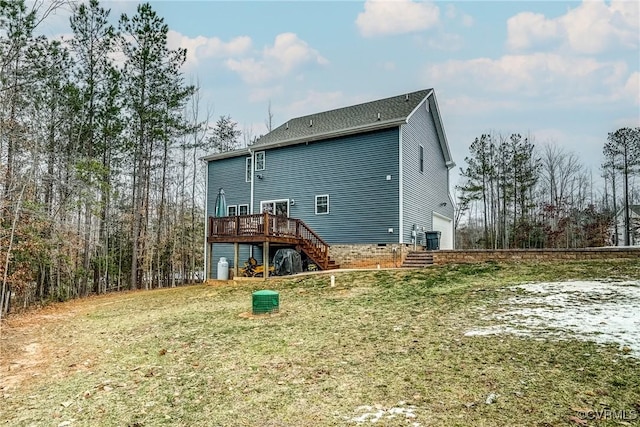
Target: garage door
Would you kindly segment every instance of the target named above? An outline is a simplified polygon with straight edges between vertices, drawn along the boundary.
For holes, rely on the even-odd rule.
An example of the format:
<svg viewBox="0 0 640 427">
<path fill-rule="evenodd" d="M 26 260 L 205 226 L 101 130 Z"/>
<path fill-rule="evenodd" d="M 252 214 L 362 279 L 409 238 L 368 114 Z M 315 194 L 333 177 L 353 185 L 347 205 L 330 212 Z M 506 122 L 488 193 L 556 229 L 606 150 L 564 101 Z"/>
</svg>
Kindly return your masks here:
<svg viewBox="0 0 640 427">
<path fill-rule="evenodd" d="M 453 239 L 454 236 L 453 223 L 452 219 L 446 217 L 436 213 L 433 213 L 433 231 L 441 231 L 440 242 L 440 249 L 453 249 L 454 240 Z"/>
</svg>

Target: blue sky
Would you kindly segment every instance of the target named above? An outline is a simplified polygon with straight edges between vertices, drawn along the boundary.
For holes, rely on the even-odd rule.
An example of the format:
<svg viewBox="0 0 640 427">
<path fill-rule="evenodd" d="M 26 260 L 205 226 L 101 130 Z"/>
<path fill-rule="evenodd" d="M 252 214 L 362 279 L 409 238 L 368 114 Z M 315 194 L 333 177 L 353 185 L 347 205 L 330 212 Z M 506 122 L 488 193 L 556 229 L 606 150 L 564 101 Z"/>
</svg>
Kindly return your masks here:
<svg viewBox="0 0 640 427">
<path fill-rule="evenodd" d="M 485 1 L 421 2 L 405 0 L 387 1 L 301 1 L 293 2 L 259 1 L 151 1 L 152 6 L 170 27 L 170 46 L 188 48 L 188 60 L 183 70 L 190 79 L 199 79 L 204 107 L 210 105 L 213 122 L 217 116 L 229 114 L 245 130 L 257 136 L 266 132 L 267 105 L 271 102 L 274 127 L 297 116 L 431 87 L 435 89 L 452 154 L 458 166 L 463 166 L 471 142 L 477 136 L 490 131 L 531 134 L 538 145 L 553 143 L 579 155 L 596 176 L 607 134 L 623 126 L 640 126 L 640 11 L 638 1 L 577 1 L 503 2 Z M 134 13 L 137 1 L 103 1 L 103 7 L 111 8 L 114 24 L 121 12 Z M 53 21 L 48 31 L 68 33 Z"/>
</svg>

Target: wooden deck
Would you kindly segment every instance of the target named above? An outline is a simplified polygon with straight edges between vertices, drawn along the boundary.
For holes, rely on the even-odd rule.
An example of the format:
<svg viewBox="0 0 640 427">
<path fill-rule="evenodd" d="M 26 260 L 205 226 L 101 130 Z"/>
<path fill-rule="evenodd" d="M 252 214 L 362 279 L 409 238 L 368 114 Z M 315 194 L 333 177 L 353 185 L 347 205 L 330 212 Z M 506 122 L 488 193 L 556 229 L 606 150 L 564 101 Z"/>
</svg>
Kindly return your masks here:
<svg viewBox="0 0 640 427">
<path fill-rule="evenodd" d="M 302 220 L 283 216 L 279 216 L 267 213 L 225 217 L 208 217 L 208 244 L 219 243 L 233 243 L 264 244 L 267 249 L 270 243 L 277 244 L 291 245 L 304 252 L 319 268 L 325 270 L 339 267 L 329 258 L 329 245 L 324 241 L 309 227 Z"/>
</svg>

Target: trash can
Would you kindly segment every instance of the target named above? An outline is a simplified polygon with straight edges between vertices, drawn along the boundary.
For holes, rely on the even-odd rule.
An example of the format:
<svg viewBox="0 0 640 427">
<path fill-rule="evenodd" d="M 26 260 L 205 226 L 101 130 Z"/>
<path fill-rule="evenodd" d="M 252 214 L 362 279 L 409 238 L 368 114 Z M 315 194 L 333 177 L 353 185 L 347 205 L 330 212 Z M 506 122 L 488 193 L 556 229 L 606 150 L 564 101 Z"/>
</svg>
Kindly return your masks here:
<svg viewBox="0 0 640 427">
<path fill-rule="evenodd" d="M 429 250 L 439 250 L 439 245 L 441 232 L 439 231 L 427 231 L 429 232 L 425 232 L 426 238 L 426 249 Z"/>
<path fill-rule="evenodd" d="M 225 257 L 221 257 L 218 263 L 217 270 L 217 279 L 220 280 L 228 280 L 229 278 L 229 272 L 228 263 Z"/>
</svg>

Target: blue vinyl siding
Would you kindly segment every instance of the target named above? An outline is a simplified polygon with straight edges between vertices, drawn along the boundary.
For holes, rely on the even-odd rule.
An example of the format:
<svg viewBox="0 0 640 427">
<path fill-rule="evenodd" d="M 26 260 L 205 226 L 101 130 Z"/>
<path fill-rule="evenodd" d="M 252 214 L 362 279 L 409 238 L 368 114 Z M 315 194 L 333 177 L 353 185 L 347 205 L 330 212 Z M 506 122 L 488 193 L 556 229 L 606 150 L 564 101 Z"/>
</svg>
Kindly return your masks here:
<svg viewBox="0 0 640 427">
<path fill-rule="evenodd" d="M 295 199 L 295 205 L 290 206 L 290 216 L 301 219 L 330 244 L 345 243 L 394 243 L 398 241 L 398 216 L 399 212 L 398 179 L 399 164 L 398 147 L 399 129 L 395 128 L 386 130 L 268 150 L 266 152 L 266 169 L 260 172 L 262 179 L 255 179 L 254 210 L 258 211 L 262 200 Z M 329 195 L 329 214 L 315 215 L 315 195 Z M 387 175 L 391 175 L 391 181 L 386 180 Z"/>
<path fill-rule="evenodd" d="M 224 189 L 227 206 L 231 205 L 250 204 L 250 182 L 245 182 L 245 177 L 246 165 L 245 160 L 248 155 L 225 159 L 220 161 L 208 162 L 208 183 L 207 206 L 207 217 L 216 214 L 214 209 L 216 197 L 220 188 Z"/>
<path fill-rule="evenodd" d="M 433 116 L 427 109 L 425 100 L 410 117 L 407 124 L 402 126 L 403 180 L 403 235 L 405 244 L 411 242 L 411 233 L 414 223 L 419 230 L 431 231 L 433 226 L 432 221 L 433 211 L 452 219 L 454 211 L 449 191 L 448 170 L 445 164 L 445 159 L 437 135 Z M 421 144 L 424 148 L 424 171 L 420 173 L 420 157 L 419 148 Z M 446 206 L 439 205 L 446 202 Z"/>
<path fill-rule="evenodd" d="M 206 217 L 213 216 L 215 212 L 215 201 L 219 189 L 223 188 L 225 192 L 225 199 L 228 205 L 250 204 L 250 183 L 245 181 L 246 167 L 246 155 L 213 162 L 208 162 L 208 192 L 206 201 L 207 213 Z M 221 257 L 225 257 L 229 264 L 231 270 L 234 266 L 234 244 L 213 244 L 213 262 L 212 269 L 213 273 L 212 278 L 217 278 L 217 266 Z M 243 267 L 245 262 L 250 256 L 250 245 L 240 245 L 239 268 Z M 253 255 L 258 259 L 262 252 L 254 247 Z"/>
</svg>

